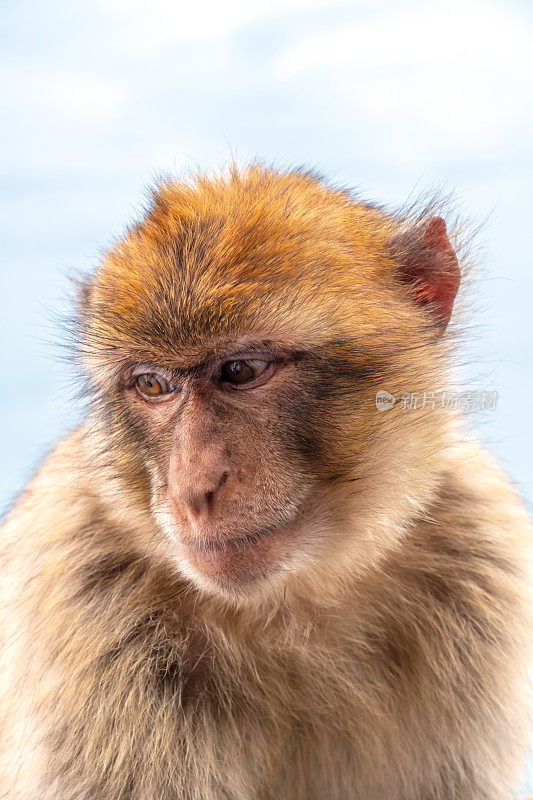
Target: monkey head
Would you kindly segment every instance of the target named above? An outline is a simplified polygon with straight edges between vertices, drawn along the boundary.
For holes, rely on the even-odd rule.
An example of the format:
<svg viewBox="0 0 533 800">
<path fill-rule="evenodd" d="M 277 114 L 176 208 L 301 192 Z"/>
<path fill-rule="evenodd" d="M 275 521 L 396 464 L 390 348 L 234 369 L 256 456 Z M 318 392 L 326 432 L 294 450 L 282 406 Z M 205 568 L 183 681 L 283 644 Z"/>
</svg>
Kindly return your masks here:
<svg viewBox="0 0 533 800">
<path fill-rule="evenodd" d="M 310 591 L 321 583 L 336 587 L 366 569 L 403 535 L 409 522 L 432 493 L 442 467 L 438 444 L 448 422 L 446 413 L 402 413 L 398 402 L 383 413 L 376 406 L 376 392 L 383 388 L 394 397 L 438 387 L 446 360 L 446 328 L 459 282 L 459 269 L 441 217 L 427 215 L 412 223 L 330 188 L 311 174 L 254 167 L 212 179 L 200 176 L 192 183 L 169 182 L 158 187 L 146 214 L 106 256 L 100 268 L 86 282 L 80 303 L 80 349 L 94 408 L 90 456 L 105 467 L 122 520 L 132 513 L 147 522 L 137 527 L 135 546 L 144 551 L 156 542 L 158 555 L 201 589 L 235 598 L 291 586 Z"/>
</svg>

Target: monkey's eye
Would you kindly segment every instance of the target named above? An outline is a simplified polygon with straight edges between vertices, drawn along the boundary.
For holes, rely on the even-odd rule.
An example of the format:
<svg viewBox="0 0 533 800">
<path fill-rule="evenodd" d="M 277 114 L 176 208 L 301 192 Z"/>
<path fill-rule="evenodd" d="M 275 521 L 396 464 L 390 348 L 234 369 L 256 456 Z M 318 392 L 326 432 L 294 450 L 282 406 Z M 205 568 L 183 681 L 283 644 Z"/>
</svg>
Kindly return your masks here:
<svg viewBox="0 0 533 800">
<path fill-rule="evenodd" d="M 175 389 L 165 378 L 160 375 L 154 374 L 143 374 L 136 377 L 135 385 L 139 393 L 143 396 L 149 399 L 157 398 L 172 393 Z"/>
<path fill-rule="evenodd" d="M 221 381 L 237 386 L 254 383 L 261 378 L 265 379 L 269 377 L 273 370 L 273 363 L 257 359 L 250 359 L 248 360 L 232 360 L 227 362 L 222 365 L 221 376 Z"/>
</svg>

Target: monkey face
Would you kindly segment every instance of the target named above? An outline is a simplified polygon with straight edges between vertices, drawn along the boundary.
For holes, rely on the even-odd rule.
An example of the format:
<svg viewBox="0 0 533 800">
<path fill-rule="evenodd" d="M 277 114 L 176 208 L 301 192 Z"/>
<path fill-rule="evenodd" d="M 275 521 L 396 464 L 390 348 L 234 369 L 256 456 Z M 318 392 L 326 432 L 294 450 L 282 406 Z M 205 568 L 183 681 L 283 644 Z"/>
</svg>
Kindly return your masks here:
<svg viewBox="0 0 533 800">
<path fill-rule="evenodd" d="M 391 518 L 407 519 L 410 500 L 430 492 L 435 472 L 431 461 L 443 419 L 399 419 L 396 407 L 383 416 L 376 408 L 376 391 L 383 388 L 398 397 L 402 391 L 432 388 L 432 376 L 440 373 L 440 337 L 453 301 L 455 283 L 424 280 L 432 265 L 448 259 L 449 243 L 439 223 L 428 227 L 418 248 L 415 235 L 408 238 L 401 272 L 399 224 L 372 207 L 349 200 L 344 193 L 330 191 L 310 176 L 253 171 L 223 183 L 163 187 L 147 217 L 109 255 L 87 287 L 82 311 L 83 351 L 92 391 L 105 419 L 114 464 L 130 488 L 143 485 L 154 524 L 162 532 L 165 557 L 201 587 L 236 594 L 260 587 L 319 581 L 322 574 L 352 575 L 368 567 L 403 531 Z M 433 315 L 421 307 L 434 300 L 441 305 Z"/>
<path fill-rule="evenodd" d="M 166 532 L 169 544 L 186 573 L 213 584 L 246 584 L 286 566 L 298 545 L 299 531 L 311 508 L 311 493 L 317 481 L 293 423 L 296 404 L 301 394 L 297 387 L 299 354 L 262 342 L 225 342 L 226 355 L 219 354 L 194 365 L 171 371 L 139 365 L 124 375 L 123 395 L 137 430 L 143 430 L 139 440 L 150 475 L 152 491 L 151 505 L 154 516 Z"/>
</svg>

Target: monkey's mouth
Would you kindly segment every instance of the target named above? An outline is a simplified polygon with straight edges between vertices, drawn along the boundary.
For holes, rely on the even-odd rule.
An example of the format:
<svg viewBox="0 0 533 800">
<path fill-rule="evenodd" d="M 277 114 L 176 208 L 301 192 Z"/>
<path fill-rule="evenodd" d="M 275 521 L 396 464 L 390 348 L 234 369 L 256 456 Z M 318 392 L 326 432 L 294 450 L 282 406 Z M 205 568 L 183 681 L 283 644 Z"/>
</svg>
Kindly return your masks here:
<svg viewBox="0 0 533 800">
<path fill-rule="evenodd" d="M 184 542 L 186 559 L 195 572 L 217 583 L 246 583 L 271 574 L 280 567 L 294 545 L 295 533 L 293 525 L 284 523 L 278 526 L 274 525 L 251 533 L 234 537 Z"/>
<path fill-rule="evenodd" d="M 246 548 L 254 545 L 262 539 L 272 535 L 279 531 L 280 527 L 273 525 L 254 532 L 233 537 L 221 539 L 209 539 L 201 541 L 196 541 L 187 545 L 192 550 L 199 552 L 217 552 L 229 550 L 236 550 Z"/>
</svg>

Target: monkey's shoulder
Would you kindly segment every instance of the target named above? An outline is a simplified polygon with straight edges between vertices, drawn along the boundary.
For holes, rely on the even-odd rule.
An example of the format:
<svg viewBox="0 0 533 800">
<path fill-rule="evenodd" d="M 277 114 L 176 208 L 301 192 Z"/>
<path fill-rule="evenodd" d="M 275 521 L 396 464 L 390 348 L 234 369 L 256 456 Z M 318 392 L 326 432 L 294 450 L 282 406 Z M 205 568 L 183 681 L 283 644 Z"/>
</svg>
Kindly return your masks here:
<svg viewBox="0 0 533 800">
<path fill-rule="evenodd" d="M 79 507 L 79 501 L 87 498 L 86 485 L 85 462 L 82 456 L 83 450 L 84 428 L 79 426 L 66 434 L 45 454 L 36 468 L 31 478 L 13 502 L 3 522 L 3 530 L 10 530 L 19 526 L 22 520 L 27 524 L 31 517 L 39 518 L 41 527 L 46 526 L 48 520 L 66 505 Z"/>
<path fill-rule="evenodd" d="M 497 648 L 502 655 L 518 648 L 529 650 L 530 630 L 533 623 L 532 578 L 533 528 L 521 501 L 507 478 L 492 458 L 474 442 L 464 442 L 456 448 L 455 466 L 448 471 L 434 500 L 402 544 L 383 564 L 381 570 L 386 579 L 382 583 L 378 603 L 384 625 L 397 631 L 404 641 L 418 641 L 436 652 L 450 649 L 491 661 Z"/>
</svg>

